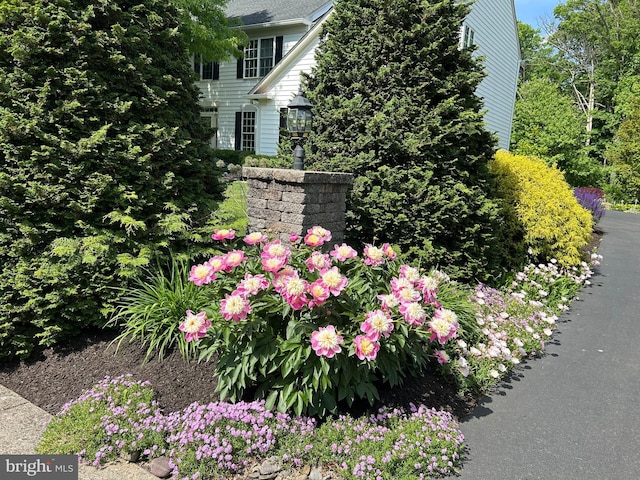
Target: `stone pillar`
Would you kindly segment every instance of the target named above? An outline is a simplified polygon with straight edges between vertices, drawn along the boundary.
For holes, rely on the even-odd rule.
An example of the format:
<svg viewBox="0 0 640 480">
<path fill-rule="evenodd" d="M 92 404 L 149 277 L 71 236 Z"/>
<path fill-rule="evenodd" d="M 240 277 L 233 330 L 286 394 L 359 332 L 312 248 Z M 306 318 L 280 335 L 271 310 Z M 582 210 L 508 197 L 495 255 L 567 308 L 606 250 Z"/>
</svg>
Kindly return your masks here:
<svg viewBox="0 0 640 480">
<path fill-rule="evenodd" d="M 331 245 L 343 242 L 345 226 L 346 198 L 348 189 L 353 181 L 353 175 L 346 173 L 320 172 L 301 170 L 244 167 L 242 173 L 247 182 L 247 206 L 249 221 L 248 232 L 259 231 L 276 233 L 284 241 L 288 241 L 290 234 L 304 235 L 313 226 L 320 226 L 332 232 Z"/>
</svg>

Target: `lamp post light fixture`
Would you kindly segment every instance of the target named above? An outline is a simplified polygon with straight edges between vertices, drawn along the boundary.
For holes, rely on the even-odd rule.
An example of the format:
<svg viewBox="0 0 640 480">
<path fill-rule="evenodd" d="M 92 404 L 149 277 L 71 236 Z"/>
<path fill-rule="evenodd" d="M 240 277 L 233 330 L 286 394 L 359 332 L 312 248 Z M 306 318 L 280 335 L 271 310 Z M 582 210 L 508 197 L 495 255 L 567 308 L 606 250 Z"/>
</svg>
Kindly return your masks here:
<svg viewBox="0 0 640 480">
<path fill-rule="evenodd" d="M 287 128 L 290 134 L 291 138 L 296 144 L 294 151 L 294 163 L 293 168 L 299 170 L 304 170 L 304 162 L 305 154 L 303 145 L 312 129 L 312 122 L 313 116 L 311 110 L 313 106 L 308 99 L 299 92 L 293 99 L 288 106 L 287 123 Z"/>
</svg>

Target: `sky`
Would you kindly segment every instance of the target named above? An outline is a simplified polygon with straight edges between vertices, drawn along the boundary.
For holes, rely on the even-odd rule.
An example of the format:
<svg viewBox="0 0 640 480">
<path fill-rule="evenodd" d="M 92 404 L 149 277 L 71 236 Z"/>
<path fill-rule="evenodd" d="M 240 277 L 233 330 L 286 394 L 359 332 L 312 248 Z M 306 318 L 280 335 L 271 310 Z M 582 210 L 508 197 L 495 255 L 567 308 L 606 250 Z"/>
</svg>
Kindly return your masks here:
<svg viewBox="0 0 640 480">
<path fill-rule="evenodd" d="M 517 19 L 522 22 L 527 23 L 536 28 L 541 27 L 539 20 L 543 18 L 553 19 L 553 10 L 558 4 L 566 2 L 560 0 L 514 0 Z"/>
</svg>

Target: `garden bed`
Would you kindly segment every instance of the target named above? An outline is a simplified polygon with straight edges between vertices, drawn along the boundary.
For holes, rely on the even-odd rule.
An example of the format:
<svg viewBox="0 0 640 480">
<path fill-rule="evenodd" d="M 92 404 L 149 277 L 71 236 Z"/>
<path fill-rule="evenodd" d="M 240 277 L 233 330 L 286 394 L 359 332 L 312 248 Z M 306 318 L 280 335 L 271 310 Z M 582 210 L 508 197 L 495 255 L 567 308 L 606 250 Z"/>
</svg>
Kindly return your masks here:
<svg viewBox="0 0 640 480">
<path fill-rule="evenodd" d="M 153 358 L 143 363 L 145 350 L 138 344 L 123 344 L 116 354 L 111 342 L 117 336 L 113 331 L 99 330 L 70 341 L 63 347 L 45 349 L 28 361 L 5 363 L 0 366 L 0 383 L 4 385 L 51 414 L 56 414 L 66 402 L 78 397 L 82 391 L 90 388 L 107 376 L 113 377 L 130 373 L 136 380 L 149 381 L 157 393 L 157 400 L 166 413 L 181 410 L 193 402 L 206 403 L 217 400 L 215 392 L 216 382 L 213 363 L 186 363 L 177 352 L 173 352 L 162 361 Z M 469 394 L 462 396 L 458 394 L 456 386 L 432 373 L 428 372 L 420 378 L 408 379 L 401 388 L 387 389 L 380 387 L 381 399 L 380 405 L 397 406 L 408 406 L 411 402 L 451 413 L 460 420 L 475 407 L 476 398 Z M 350 411 L 354 414 L 360 413 L 365 406 L 360 405 Z"/>
</svg>

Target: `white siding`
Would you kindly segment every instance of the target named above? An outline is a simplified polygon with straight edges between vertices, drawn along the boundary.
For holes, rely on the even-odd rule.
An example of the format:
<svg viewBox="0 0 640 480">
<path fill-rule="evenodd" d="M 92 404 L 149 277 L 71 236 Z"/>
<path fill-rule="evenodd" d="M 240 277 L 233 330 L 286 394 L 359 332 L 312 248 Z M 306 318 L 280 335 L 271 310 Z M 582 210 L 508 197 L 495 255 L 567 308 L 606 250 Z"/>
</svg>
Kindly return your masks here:
<svg viewBox="0 0 640 480">
<path fill-rule="evenodd" d="M 220 80 L 197 83 L 203 94 L 203 106 L 216 106 L 218 110 L 218 147 L 222 149 L 235 149 L 235 113 L 250 109 L 257 111 L 256 142 L 256 154 L 276 155 L 277 151 L 280 117 L 280 109 L 285 108 L 298 91 L 301 72 L 310 72 L 315 63 L 315 50 L 319 41 L 316 37 L 306 48 L 292 52 L 296 58 L 289 58 L 286 71 L 277 78 L 270 79 L 269 85 L 259 89 L 266 97 L 250 100 L 248 94 L 260 79 L 236 79 L 236 61 L 220 65 Z M 474 29 L 474 42 L 478 47 L 477 53 L 485 58 L 484 65 L 487 75 L 476 92 L 484 100 L 486 128 L 490 131 L 497 134 L 500 148 L 509 148 L 520 56 L 513 0 L 476 0 L 464 24 Z M 250 39 L 283 35 L 283 56 L 305 35 L 308 27 L 304 25 L 276 28 L 248 29 Z"/>
<path fill-rule="evenodd" d="M 476 93 L 483 98 L 486 111 L 485 119 L 488 130 L 497 134 L 500 148 L 509 149 L 514 106 L 516 94 L 520 57 L 519 45 L 513 0 L 476 0 L 465 22 L 475 31 L 474 42 L 478 47 L 477 53 L 484 57 L 484 65 L 487 76 L 479 86 Z"/>
<path fill-rule="evenodd" d="M 279 113 L 276 107 L 267 107 L 270 102 L 249 100 L 247 94 L 258 82 L 260 78 L 246 79 L 236 79 L 237 61 L 233 61 L 220 64 L 220 75 L 218 80 L 196 82 L 201 92 L 201 102 L 203 106 L 216 106 L 218 110 L 218 149 L 236 149 L 235 140 L 235 118 L 236 112 L 251 110 L 257 111 L 256 153 L 260 154 L 275 155 L 277 148 L 277 139 L 279 124 Z M 306 27 L 301 26 L 282 29 L 262 29 L 258 32 L 248 31 L 249 38 L 263 38 L 271 36 L 283 36 L 283 57 L 295 45 L 306 32 Z M 297 92 L 297 85 L 293 91 Z"/>
<path fill-rule="evenodd" d="M 259 153 L 267 155 L 276 155 L 277 151 L 280 113 L 280 108 L 286 108 L 293 98 L 298 93 L 302 71 L 309 74 L 312 68 L 315 64 L 315 51 L 318 44 L 318 38 L 304 51 L 300 51 L 296 52 L 296 58 L 289 69 L 279 78 L 275 82 L 269 93 L 271 99 L 267 101 L 261 101 L 260 104 L 262 122 L 260 126 L 260 144 Z"/>
</svg>

